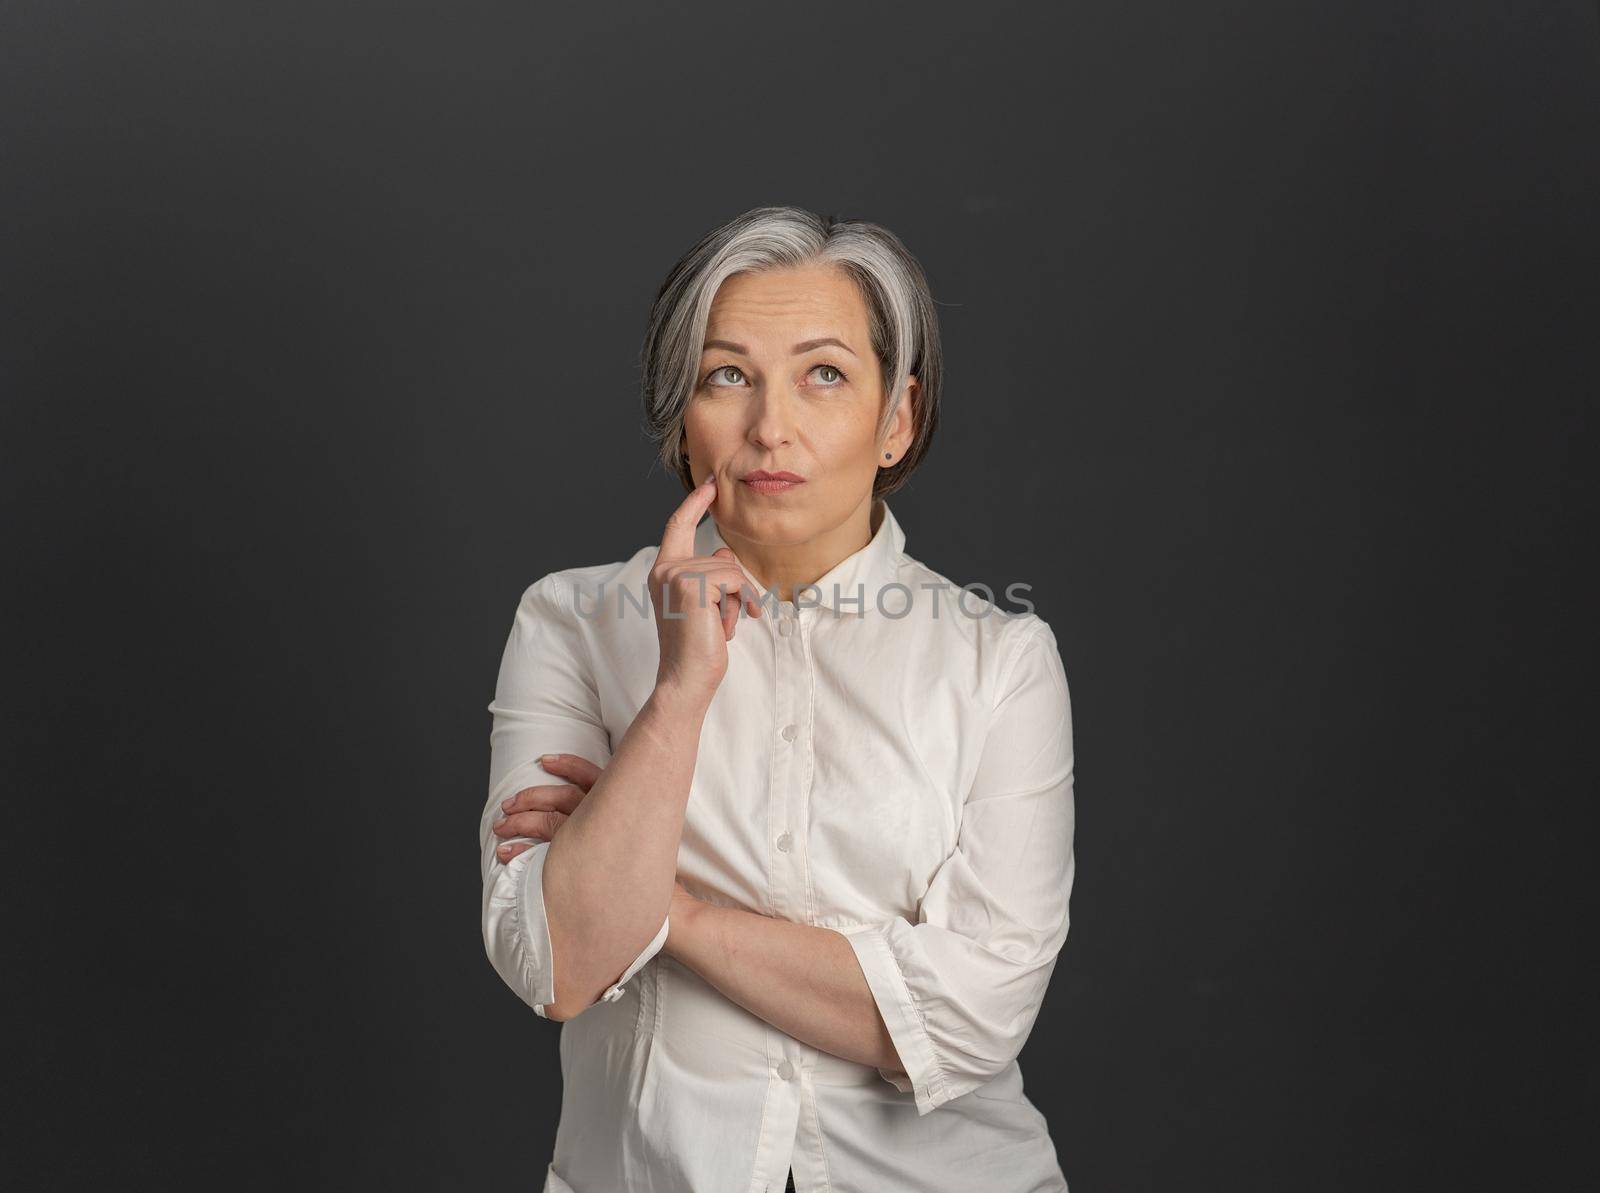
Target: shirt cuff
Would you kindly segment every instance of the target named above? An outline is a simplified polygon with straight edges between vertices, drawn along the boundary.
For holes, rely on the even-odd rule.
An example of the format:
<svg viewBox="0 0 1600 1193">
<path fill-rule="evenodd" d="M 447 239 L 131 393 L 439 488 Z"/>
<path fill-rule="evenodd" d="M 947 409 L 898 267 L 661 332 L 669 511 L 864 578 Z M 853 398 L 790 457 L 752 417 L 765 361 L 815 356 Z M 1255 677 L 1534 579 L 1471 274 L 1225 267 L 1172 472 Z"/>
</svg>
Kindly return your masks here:
<svg viewBox="0 0 1600 1193">
<path fill-rule="evenodd" d="M 948 1100 L 945 1079 L 918 1007 L 881 926 L 869 924 L 838 929 L 850 943 L 905 1070 L 901 1072 L 879 1066 L 878 1073 L 901 1093 L 913 1093 L 918 1115 L 925 1115 Z"/>
<path fill-rule="evenodd" d="M 508 863 L 508 868 L 515 866 L 525 858 L 530 859 L 517 883 L 521 922 L 532 967 L 538 978 L 533 987 L 532 1008 L 539 1017 L 548 1018 L 544 1006 L 555 1001 L 553 956 L 546 905 L 542 888 L 542 875 L 545 859 L 549 853 L 548 842 L 545 847 L 526 850 Z M 623 996 L 627 982 L 662 949 L 668 936 L 670 917 L 664 919 L 655 936 L 634 959 L 615 983 L 602 994 L 596 1002 L 612 1002 Z"/>
<path fill-rule="evenodd" d="M 543 1006 L 555 1001 L 553 954 L 542 892 L 542 874 L 549 843 L 541 843 L 520 853 L 505 865 L 517 893 L 518 927 L 523 939 L 530 1004 L 537 1015 L 547 1017 Z M 520 867 L 521 874 L 513 873 Z"/>
<path fill-rule="evenodd" d="M 629 966 L 615 984 L 602 995 L 599 1001 L 614 1001 L 622 996 L 626 984 L 637 972 L 646 963 L 663 947 L 668 935 L 670 918 L 666 918 L 655 937 Z"/>
</svg>

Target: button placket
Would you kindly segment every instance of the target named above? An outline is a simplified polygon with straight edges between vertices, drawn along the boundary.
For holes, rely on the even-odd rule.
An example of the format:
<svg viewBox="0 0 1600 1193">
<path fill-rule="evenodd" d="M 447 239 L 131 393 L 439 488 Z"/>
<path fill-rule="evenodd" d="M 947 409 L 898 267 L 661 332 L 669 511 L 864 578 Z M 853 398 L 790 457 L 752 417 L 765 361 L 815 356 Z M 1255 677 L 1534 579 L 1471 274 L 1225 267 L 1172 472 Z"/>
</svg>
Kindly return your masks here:
<svg viewBox="0 0 1600 1193">
<path fill-rule="evenodd" d="M 797 736 L 789 749 L 793 756 L 789 811 L 790 818 L 784 823 L 787 846 L 781 841 L 776 844 L 791 860 L 788 873 L 793 909 L 792 918 L 803 923 L 815 923 L 815 904 L 810 882 L 808 843 L 804 836 L 809 819 L 809 805 L 815 765 L 815 670 L 812 652 L 822 615 L 815 605 L 798 609 L 794 636 L 797 685 Z"/>
<path fill-rule="evenodd" d="M 786 918 L 798 918 L 804 907 L 803 893 L 798 888 L 793 863 L 793 817 L 797 814 L 803 771 L 798 743 L 803 741 L 801 726 L 809 707 L 809 675 L 801 623 L 792 603 L 781 603 L 774 639 L 776 683 L 773 780 L 768 812 L 772 846 L 769 892 L 775 913 Z"/>
</svg>

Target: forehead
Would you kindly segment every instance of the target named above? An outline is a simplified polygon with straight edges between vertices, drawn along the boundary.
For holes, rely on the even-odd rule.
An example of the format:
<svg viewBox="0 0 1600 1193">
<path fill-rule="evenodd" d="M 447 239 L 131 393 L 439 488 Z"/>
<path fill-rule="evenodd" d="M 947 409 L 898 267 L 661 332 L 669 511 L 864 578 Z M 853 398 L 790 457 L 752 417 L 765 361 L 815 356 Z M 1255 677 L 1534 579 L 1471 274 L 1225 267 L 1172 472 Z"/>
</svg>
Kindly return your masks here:
<svg viewBox="0 0 1600 1193">
<path fill-rule="evenodd" d="M 760 339 L 765 335 L 786 336 L 801 332 L 800 339 L 832 334 L 859 348 L 868 340 L 868 312 L 856 285 L 850 277 L 836 267 L 810 266 L 737 275 L 723 281 L 710 308 L 707 337 Z"/>
</svg>

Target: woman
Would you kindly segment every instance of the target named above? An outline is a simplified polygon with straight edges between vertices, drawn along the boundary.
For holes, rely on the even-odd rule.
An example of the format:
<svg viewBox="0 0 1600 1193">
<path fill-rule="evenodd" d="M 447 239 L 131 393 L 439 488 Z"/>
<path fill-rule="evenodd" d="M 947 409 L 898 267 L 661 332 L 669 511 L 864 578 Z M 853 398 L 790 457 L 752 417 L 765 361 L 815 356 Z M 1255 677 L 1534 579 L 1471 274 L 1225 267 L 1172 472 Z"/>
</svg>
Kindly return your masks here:
<svg viewBox="0 0 1600 1193">
<path fill-rule="evenodd" d="M 889 231 L 788 208 L 758 208 L 711 232 L 673 268 L 652 309 L 643 359 L 648 426 L 688 492 L 659 539 L 625 560 L 549 573 L 521 596 L 492 703 L 490 798 L 481 823 L 484 943 L 497 973 L 540 1016 L 559 1020 L 564 1101 L 545 1191 L 695 1193 L 796 1190 L 1018 1193 L 1066 1189 L 1045 1120 L 1024 1094 L 1017 1060 L 1067 932 L 1073 868 L 1073 756 L 1068 689 L 1052 629 L 1036 615 L 1001 612 L 904 553 L 905 536 L 884 500 L 923 458 L 936 425 L 942 368 L 935 311 L 921 267 Z"/>
</svg>

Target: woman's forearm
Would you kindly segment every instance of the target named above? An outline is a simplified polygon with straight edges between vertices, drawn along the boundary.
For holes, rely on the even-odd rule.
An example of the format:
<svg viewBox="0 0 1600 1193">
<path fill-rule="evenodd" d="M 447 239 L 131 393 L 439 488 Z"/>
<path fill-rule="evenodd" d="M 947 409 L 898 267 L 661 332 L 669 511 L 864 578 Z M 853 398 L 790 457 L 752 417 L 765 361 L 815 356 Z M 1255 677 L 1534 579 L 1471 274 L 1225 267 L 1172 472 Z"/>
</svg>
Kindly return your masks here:
<svg viewBox="0 0 1600 1193">
<path fill-rule="evenodd" d="M 673 922 L 663 951 L 694 971 L 731 1000 L 778 1029 L 818 1049 L 860 1063 L 901 1071 L 902 1065 L 850 943 L 840 932 L 701 902 L 682 900 L 673 907 Z"/>
<path fill-rule="evenodd" d="M 685 698 L 673 689 L 658 685 L 618 744 L 601 775 L 551 840 L 543 871 L 543 890 L 550 931 L 556 998 L 550 1017 L 567 1019 L 593 1003 L 656 935 L 671 905 L 683 825 L 707 704 L 703 698 Z"/>
</svg>

